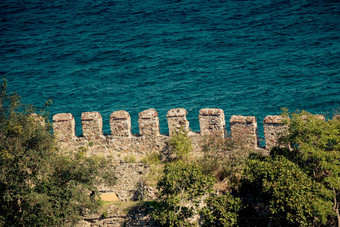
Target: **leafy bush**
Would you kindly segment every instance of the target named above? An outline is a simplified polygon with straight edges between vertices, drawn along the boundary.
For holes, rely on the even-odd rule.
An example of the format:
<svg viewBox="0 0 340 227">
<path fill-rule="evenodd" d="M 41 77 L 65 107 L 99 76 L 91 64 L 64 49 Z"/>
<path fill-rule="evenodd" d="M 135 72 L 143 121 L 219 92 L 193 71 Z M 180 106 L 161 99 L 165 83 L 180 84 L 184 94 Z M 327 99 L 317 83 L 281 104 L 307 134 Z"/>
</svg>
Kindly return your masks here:
<svg viewBox="0 0 340 227">
<path fill-rule="evenodd" d="M 176 134 L 170 138 L 170 139 L 167 143 L 167 144 L 169 148 L 169 153 L 170 159 L 183 159 L 188 160 L 190 150 L 191 152 L 192 150 L 192 142 L 190 138 L 187 136 L 188 132 L 186 131 L 182 128 L 180 128 L 180 130 L 176 132 Z"/>
<path fill-rule="evenodd" d="M 248 161 L 244 174 L 248 180 L 254 184 L 254 193 L 259 203 L 269 208 L 268 216 L 271 217 L 272 221 L 278 225 L 292 225 L 297 224 L 303 226 L 308 226 L 313 225 L 315 221 L 325 224 L 330 216 L 332 216 L 332 201 L 331 203 L 332 194 L 321 184 L 313 180 L 294 163 L 282 156 L 264 157 L 257 155 L 252 155 Z"/>
<path fill-rule="evenodd" d="M 154 211 L 153 216 L 154 218 L 164 225 L 173 226 L 180 226 L 192 224 L 190 220 L 194 215 L 197 208 L 204 195 L 211 193 L 215 180 L 213 176 L 203 174 L 201 167 L 196 162 L 188 163 L 181 160 L 169 163 L 165 165 L 163 178 L 158 183 L 158 188 L 160 191 L 160 206 Z"/>
<path fill-rule="evenodd" d="M 238 214 L 242 207 L 242 204 L 240 198 L 236 198 L 228 193 L 223 195 L 218 195 L 212 194 L 206 201 L 206 205 L 201 211 L 202 218 L 203 222 L 203 226 L 235 226 L 237 223 Z"/>
</svg>

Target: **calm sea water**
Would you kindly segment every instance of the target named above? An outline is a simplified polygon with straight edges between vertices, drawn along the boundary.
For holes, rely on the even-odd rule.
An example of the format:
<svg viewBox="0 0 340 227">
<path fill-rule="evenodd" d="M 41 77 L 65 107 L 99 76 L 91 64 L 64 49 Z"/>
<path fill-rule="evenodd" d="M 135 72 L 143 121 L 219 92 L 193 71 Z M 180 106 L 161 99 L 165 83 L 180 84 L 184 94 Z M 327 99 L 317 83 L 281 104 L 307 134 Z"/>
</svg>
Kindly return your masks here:
<svg viewBox="0 0 340 227">
<path fill-rule="evenodd" d="M 166 114 L 171 108 L 183 107 L 187 109 L 191 128 L 199 132 L 198 109 L 209 107 L 223 108 L 228 122 L 232 114 L 255 115 L 260 123 L 266 115 L 281 113 L 281 107 L 287 107 L 291 110 L 302 109 L 315 113 L 330 113 L 340 107 L 340 0 L 303 0 L 299 1 L 279 0 L 230 0 L 226 1 L 178 0 L 110 0 L 55 1 L 1 0 L 0 5 L 0 64 L 1 76 L 8 75 L 9 90 L 18 92 L 26 103 L 42 106 L 46 100 L 53 99 L 51 114 L 70 112 L 76 117 L 77 133 L 81 135 L 80 120 L 81 111 L 99 111 L 103 116 L 105 133 L 109 133 L 109 115 L 114 111 L 123 109 L 129 112 L 132 118 L 133 133 L 138 133 L 138 113 L 148 108 L 155 108 L 159 114 L 162 133 L 167 133 Z"/>
</svg>

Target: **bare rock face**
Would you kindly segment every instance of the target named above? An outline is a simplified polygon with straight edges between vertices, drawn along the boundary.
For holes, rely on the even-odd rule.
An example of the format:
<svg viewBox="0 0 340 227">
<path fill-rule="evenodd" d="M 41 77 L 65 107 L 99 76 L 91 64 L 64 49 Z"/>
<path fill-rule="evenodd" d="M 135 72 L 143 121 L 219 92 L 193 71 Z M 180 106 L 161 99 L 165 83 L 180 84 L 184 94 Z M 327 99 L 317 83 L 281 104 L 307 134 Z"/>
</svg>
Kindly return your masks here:
<svg viewBox="0 0 340 227">
<path fill-rule="evenodd" d="M 121 110 L 113 112 L 110 116 L 110 122 L 111 132 L 113 136 L 131 137 L 132 133 L 131 132 L 131 118 L 128 112 Z"/>
<path fill-rule="evenodd" d="M 199 112 L 199 119 L 201 134 L 204 135 L 210 135 L 215 134 L 213 135 L 224 137 L 226 132 L 225 121 L 224 111 L 222 109 L 212 108 L 204 108 L 206 109 L 201 109 Z"/>
<path fill-rule="evenodd" d="M 143 136 L 158 136 L 160 135 L 159 120 L 157 111 L 154 109 L 149 109 L 139 113 L 139 119 L 138 119 L 140 135 Z"/>
<path fill-rule="evenodd" d="M 177 132 L 181 128 L 182 128 L 186 131 L 189 131 L 189 122 L 186 118 L 187 112 L 187 110 L 182 108 L 176 108 L 168 111 L 167 115 L 167 119 L 169 131 L 169 135 L 171 136 Z"/>
</svg>

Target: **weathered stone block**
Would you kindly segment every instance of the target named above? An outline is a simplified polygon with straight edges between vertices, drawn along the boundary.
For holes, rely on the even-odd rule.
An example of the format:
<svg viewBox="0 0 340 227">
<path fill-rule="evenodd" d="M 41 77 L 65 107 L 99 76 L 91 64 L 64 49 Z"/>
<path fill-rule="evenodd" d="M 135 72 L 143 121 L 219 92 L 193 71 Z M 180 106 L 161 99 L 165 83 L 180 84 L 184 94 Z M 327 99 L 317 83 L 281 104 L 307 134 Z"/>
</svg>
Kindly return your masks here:
<svg viewBox="0 0 340 227">
<path fill-rule="evenodd" d="M 255 149 L 259 146 L 258 133 L 257 124 L 255 116 L 249 116 L 233 115 L 230 120 L 230 124 L 231 132 L 232 137 L 241 144 L 251 148 L 255 148 Z"/>
<path fill-rule="evenodd" d="M 169 131 L 169 135 L 171 136 L 175 133 L 176 133 L 182 126 L 185 131 L 189 131 L 189 121 L 186 120 L 187 110 L 183 108 L 176 108 L 168 111 L 167 115 L 167 119 Z"/>
<path fill-rule="evenodd" d="M 156 110 L 154 109 L 148 109 L 139 113 L 139 119 L 138 119 L 140 135 L 145 136 L 158 136 L 160 135 L 159 122 L 158 114 Z"/>
<path fill-rule="evenodd" d="M 110 122 L 111 132 L 113 136 L 120 136 L 127 137 L 131 137 L 132 133 L 131 132 L 131 118 L 128 112 L 121 110 L 113 112 L 110 116 Z"/>
<path fill-rule="evenodd" d="M 81 116 L 81 121 L 82 125 L 83 135 L 84 136 L 88 139 L 92 139 L 99 138 L 102 134 L 103 136 L 103 121 L 101 116 L 99 112 L 83 112 Z"/>
<path fill-rule="evenodd" d="M 203 135 L 208 135 L 217 134 L 215 135 L 220 136 L 224 137 L 226 132 L 225 121 L 224 111 L 222 109 L 212 108 L 204 108 L 206 109 L 201 109 L 199 112 L 199 121 L 201 133 Z"/>
<path fill-rule="evenodd" d="M 288 130 L 288 126 L 284 125 L 282 116 L 278 115 L 269 115 L 264 118 L 263 124 L 264 130 L 265 142 L 266 146 L 264 147 L 268 150 L 270 150 L 274 147 L 278 145 L 278 139 L 282 136 L 287 134 Z"/>
<path fill-rule="evenodd" d="M 53 128 L 54 134 L 56 137 L 58 141 L 65 142 L 69 141 L 75 138 L 75 121 L 73 115 L 70 113 L 61 113 L 53 116 Z"/>
</svg>

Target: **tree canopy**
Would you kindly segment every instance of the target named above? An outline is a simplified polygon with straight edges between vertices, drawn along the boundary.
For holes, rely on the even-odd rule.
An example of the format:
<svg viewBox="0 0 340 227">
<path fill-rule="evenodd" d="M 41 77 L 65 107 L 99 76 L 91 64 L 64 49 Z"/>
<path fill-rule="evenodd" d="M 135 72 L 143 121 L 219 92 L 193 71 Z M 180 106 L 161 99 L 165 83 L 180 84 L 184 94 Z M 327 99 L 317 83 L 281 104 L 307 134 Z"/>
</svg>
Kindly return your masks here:
<svg viewBox="0 0 340 227">
<path fill-rule="evenodd" d="M 42 226 L 61 225 L 67 222 L 76 222 L 84 211 L 90 212 L 96 210 L 100 204 L 97 192 L 96 181 L 106 168 L 108 163 L 104 158 L 96 157 L 88 157 L 80 151 L 75 153 L 65 154 L 58 149 L 45 110 L 40 111 L 40 115 L 34 114 L 37 110 L 31 106 L 22 104 L 18 95 L 6 93 L 6 80 L 2 85 L 0 99 L 0 219 L 0 226 Z M 107 182 L 114 183 L 115 178 L 113 171 L 107 177 Z"/>
<path fill-rule="evenodd" d="M 334 118 L 327 121 L 318 116 L 303 111 L 291 114 L 284 112 L 285 122 L 288 126 L 288 132 L 280 138 L 280 144 L 271 151 L 270 156 L 266 157 L 259 155 L 252 155 L 248 158 L 247 167 L 244 172 L 244 178 L 245 182 L 251 183 L 254 196 L 257 201 L 267 213 L 271 220 L 275 223 L 304 226 L 316 225 L 323 224 L 332 225 L 336 223 L 335 216 L 338 220 L 338 227 L 340 222 L 339 209 L 340 169 L 340 122 L 338 118 Z"/>
</svg>

